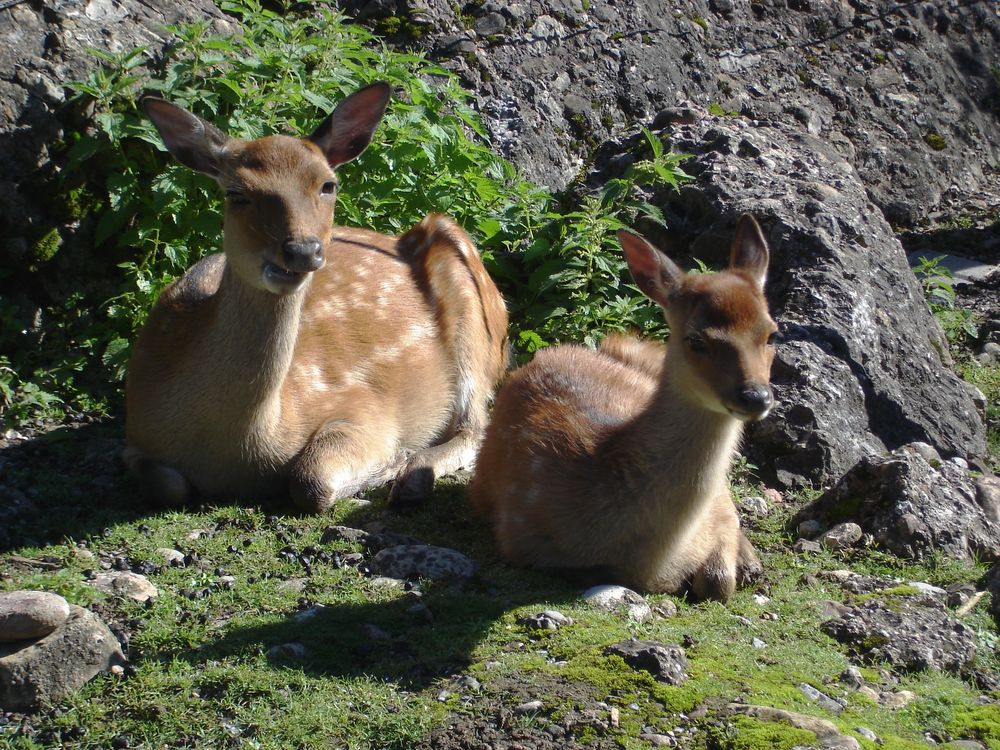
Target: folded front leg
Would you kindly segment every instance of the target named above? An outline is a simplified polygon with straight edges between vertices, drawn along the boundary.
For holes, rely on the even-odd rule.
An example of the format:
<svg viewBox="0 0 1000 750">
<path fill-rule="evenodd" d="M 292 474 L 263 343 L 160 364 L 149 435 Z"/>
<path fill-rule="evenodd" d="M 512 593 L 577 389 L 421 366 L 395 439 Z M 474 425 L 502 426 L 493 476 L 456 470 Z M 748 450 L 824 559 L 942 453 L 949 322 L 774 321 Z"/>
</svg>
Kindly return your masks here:
<svg viewBox="0 0 1000 750">
<path fill-rule="evenodd" d="M 337 499 L 349 497 L 363 490 L 385 484 L 397 474 L 405 458 L 397 448 L 395 436 L 379 428 L 380 424 L 369 418 L 364 424 L 345 418 L 331 419 L 318 430 L 292 463 L 290 482 L 290 494 L 296 505 L 305 512 L 318 513 L 329 509 Z"/>
</svg>

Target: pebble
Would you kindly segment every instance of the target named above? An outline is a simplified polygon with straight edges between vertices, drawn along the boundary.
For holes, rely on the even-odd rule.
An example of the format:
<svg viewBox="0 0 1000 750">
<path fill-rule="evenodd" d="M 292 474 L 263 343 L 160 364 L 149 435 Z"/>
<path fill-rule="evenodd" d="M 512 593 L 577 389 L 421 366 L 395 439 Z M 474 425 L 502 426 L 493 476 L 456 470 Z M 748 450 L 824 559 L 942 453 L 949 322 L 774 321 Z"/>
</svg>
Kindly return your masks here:
<svg viewBox="0 0 1000 750">
<path fill-rule="evenodd" d="M 652 607 L 652 613 L 658 617 L 664 619 L 671 618 L 677 615 L 678 611 L 677 605 L 672 600 L 665 600 L 658 603 Z"/>
<path fill-rule="evenodd" d="M 810 685 L 806 683 L 800 683 L 797 687 L 807 698 L 817 703 L 822 707 L 838 715 L 843 710 L 843 706 L 838 702 L 829 696 Z"/>
<path fill-rule="evenodd" d="M 582 592 L 582 598 L 589 604 L 595 608 L 622 614 L 635 621 L 641 623 L 646 621 L 652 616 L 652 609 L 642 596 L 630 589 L 615 585 L 599 585 Z"/>
<path fill-rule="evenodd" d="M 46 636 L 64 624 L 70 613 L 69 603 L 61 596 L 50 592 L 22 590 L 0 594 L 0 642 L 12 642 Z"/>
<path fill-rule="evenodd" d="M 541 700 L 533 700 L 520 704 L 514 708 L 514 713 L 520 715 L 539 712 L 543 709 L 544 705 Z"/>
<path fill-rule="evenodd" d="M 565 626 L 573 624 L 573 620 L 560 612 L 553 610 L 547 610 L 536 614 L 517 619 L 518 623 L 532 630 L 542 630 L 555 631 Z"/>
<path fill-rule="evenodd" d="M 305 622 L 314 618 L 326 609 L 326 605 L 318 604 L 307 608 L 293 615 L 293 621 L 298 623 Z"/>
<path fill-rule="evenodd" d="M 864 679 L 861 672 L 857 667 L 849 666 L 842 671 L 839 678 L 841 682 L 855 689 L 860 689 L 865 683 Z"/>
<path fill-rule="evenodd" d="M 186 556 L 178 550 L 170 548 L 161 547 L 161 548 L 156 549 L 155 554 L 169 564 L 183 565 Z"/>
<path fill-rule="evenodd" d="M 826 548 L 834 551 L 848 548 L 853 546 L 859 542 L 863 536 L 863 532 L 861 528 L 858 524 L 851 522 L 838 524 L 822 534 L 819 540 Z"/>
<path fill-rule="evenodd" d="M 767 488 L 763 490 L 763 496 L 773 504 L 779 504 L 783 502 L 783 495 L 779 490 L 771 488 Z"/>
<path fill-rule="evenodd" d="M 881 697 L 878 691 L 868 685 L 864 685 L 857 689 L 858 694 L 864 696 L 869 699 L 874 703 L 879 704 Z"/>
<path fill-rule="evenodd" d="M 280 582 L 277 587 L 278 591 L 286 593 L 301 593 L 305 588 L 307 579 L 303 578 L 290 578 Z"/>
<path fill-rule="evenodd" d="M 740 506 L 742 510 L 752 515 L 759 516 L 767 516 L 771 512 L 771 508 L 766 499 L 761 496 L 748 496 L 740 499 Z"/>
<path fill-rule="evenodd" d="M 802 537 L 809 538 L 818 534 L 822 527 L 821 523 L 815 519 L 807 519 L 800 523 L 797 528 L 798 534 Z"/>
<path fill-rule="evenodd" d="M 415 579 L 424 578 L 437 581 L 467 579 L 475 573 L 475 563 L 467 556 L 455 550 L 423 544 L 395 545 L 382 550 L 372 559 L 371 568 L 373 572 L 385 576 L 402 579 Z"/>
<path fill-rule="evenodd" d="M 810 553 L 814 554 L 822 552 L 822 545 L 818 542 L 800 538 L 793 545 L 793 551 L 798 554 Z"/>
<path fill-rule="evenodd" d="M 676 746 L 676 742 L 674 738 L 664 734 L 654 733 L 644 733 L 640 735 L 640 739 L 656 747 L 672 747 Z"/>
<path fill-rule="evenodd" d="M 912 691 L 904 690 L 882 693 L 881 698 L 881 704 L 888 708 L 893 710 L 905 708 L 914 700 L 916 696 Z"/>
<path fill-rule="evenodd" d="M 865 727 L 857 726 L 854 729 L 860 736 L 869 741 L 878 744 L 882 744 L 875 732 Z"/>
<path fill-rule="evenodd" d="M 159 591 L 145 576 L 128 571 L 110 571 L 98 573 L 89 583 L 101 591 L 109 595 L 129 598 L 139 602 L 144 602 L 154 599 L 159 595 Z"/>
<path fill-rule="evenodd" d="M 767 647 L 767 643 L 763 640 L 759 638 L 755 637 L 752 640 L 752 644 L 753 648 L 758 649 L 763 649 Z"/>
<path fill-rule="evenodd" d="M 273 660 L 283 660 L 287 659 L 302 660 L 308 655 L 308 651 L 304 645 L 300 643 L 292 642 L 273 646 L 268 651 L 268 657 Z"/>
</svg>

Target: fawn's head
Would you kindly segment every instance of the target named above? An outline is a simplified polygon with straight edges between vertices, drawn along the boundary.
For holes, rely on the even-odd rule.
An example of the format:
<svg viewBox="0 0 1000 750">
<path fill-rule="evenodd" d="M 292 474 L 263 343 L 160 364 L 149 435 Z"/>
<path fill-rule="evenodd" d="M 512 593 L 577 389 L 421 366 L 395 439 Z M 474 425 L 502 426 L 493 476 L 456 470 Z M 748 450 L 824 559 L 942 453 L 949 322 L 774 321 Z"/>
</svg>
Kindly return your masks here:
<svg viewBox="0 0 1000 750">
<path fill-rule="evenodd" d="M 739 220 L 732 243 L 729 267 L 719 273 L 704 275 L 686 274 L 671 260 L 641 237 L 623 230 L 618 233 L 629 268 L 639 288 L 662 307 L 671 330 L 668 359 L 672 377 L 679 391 L 709 410 L 729 414 L 745 422 L 764 418 L 774 404 L 769 383 L 770 370 L 774 354 L 774 335 L 778 328 L 769 315 L 763 292 L 768 262 L 768 248 L 757 222 L 748 213 Z"/>
<path fill-rule="evenodd" d="M 338 183 L 333 169 L 359 156 L 367 147 L 389 101 L 389 85 L 377 82 L 356 92 L 340 103 L 308 138 L 271 136 L 249 141 L 230 138 L 214 126 L 182 108 L 158 98 L 146 97 L 141 104 L 161 135 L 168 150 L 180 163 L 215 178 L 225 191 L 224 248 L 230 268 L 249 286 L 278 294 L 289 294 L 303 287 L 310 274 L 325 263 L 325 247 L 330 235 Z"/>
</svg>

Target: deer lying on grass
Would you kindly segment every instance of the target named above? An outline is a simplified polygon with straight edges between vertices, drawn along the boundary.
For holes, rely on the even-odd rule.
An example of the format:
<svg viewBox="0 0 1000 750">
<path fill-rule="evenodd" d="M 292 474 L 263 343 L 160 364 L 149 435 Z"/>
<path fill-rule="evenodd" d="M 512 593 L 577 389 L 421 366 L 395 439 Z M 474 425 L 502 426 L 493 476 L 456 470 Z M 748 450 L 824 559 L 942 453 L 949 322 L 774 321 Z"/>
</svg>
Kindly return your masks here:
<svg viewBox="0 0 1000 750">
<path fill-rule="evenodd" d="M 430 493 L 434 477 L 472 463 L 486 422 L 488 400 L 506 368 L 506 310 L 469 237 L 452 221 L 433 214 L 399 238 L 332 225 L 337 184 L 333 169 L 364 152 L 390 98 L 388 84 L 376 83 L 351 95 L 306 139 L 275 135 L 251 141 L 232 139 L 188 111 L 157 98 L 142 102 L 169 150 L 182 164 L 215 177 L 225 192 L 223 253 L 206 256 L 162 292 L 136 342 L 127 375 L 127 444 L 124 457 L 154 501 L 174 506 L 196 493 L 256 498 L 288 493 L 304 511 L 321 512 L 337 499 L 396 478 L 394 497 L 410 501 Z"/>
<path fill-rule="evenodd" d="M 470 492 L 475 507 L 492 517 L 502 554 L 514 563 L 546 568 L 582 569 L 647 592 L 676 593 L 689 587 L 696 597 L 728 600 L 738 584 L 753 580 L 762 571 L 755 552 L 741 530 L 726 476 L 745 421 L 763 418 L 774 404 L 769 384 L 775 329 L 763 293 L 769 250 L 755 219 L 745 214 L 737 226 L 728 269 L 714 275 L 688 275 L 641 237 L 622 230 L 618 235 L 637 287 L 663 308 L 672 333 L 669 347 L 618 335 L 607 338 L 597 352 L 577 345 L 541 350 L 530 364 L 514 372 L 498 394 L 492 421 L 480 451 Z"/>
</svg>

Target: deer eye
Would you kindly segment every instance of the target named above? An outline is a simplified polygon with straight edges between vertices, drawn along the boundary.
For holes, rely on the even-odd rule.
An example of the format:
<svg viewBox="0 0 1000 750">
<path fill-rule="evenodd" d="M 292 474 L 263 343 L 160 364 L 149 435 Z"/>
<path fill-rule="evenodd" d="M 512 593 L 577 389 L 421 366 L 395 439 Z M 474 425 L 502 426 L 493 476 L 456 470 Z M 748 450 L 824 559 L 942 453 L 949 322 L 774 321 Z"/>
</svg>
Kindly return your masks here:
<svg viewBox="0 0 1000 750">
<path fill-rule="evenodd" d="M 335 193 L 337 185 L 336 182 L 331 180 L 323 183 L 320 189 L 320 193 L 323 195 L 331 195 Z"/>
<path fill-rule="evenodd" d="M 767 346 L 775 346 L 780 340 L 780 331 L 775 331 L 769 334 L 767 341 Z"/>
<path fill-rule="evenodd" d="M 699 336 L 692 335 L 686 337 L 686 341 L 692 352 L 704 352 L 708 349 L 705 340 Z"/>
<path fill-rule="evenodd" d="M 249 198 L 243 193 L 237 190 L 227 190 L 225 194 L 228 201 L 231 205 L 240 206 L 248 205 L 250 202 Z"/>
</svg>

